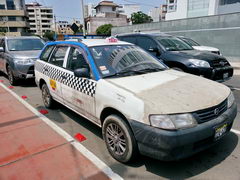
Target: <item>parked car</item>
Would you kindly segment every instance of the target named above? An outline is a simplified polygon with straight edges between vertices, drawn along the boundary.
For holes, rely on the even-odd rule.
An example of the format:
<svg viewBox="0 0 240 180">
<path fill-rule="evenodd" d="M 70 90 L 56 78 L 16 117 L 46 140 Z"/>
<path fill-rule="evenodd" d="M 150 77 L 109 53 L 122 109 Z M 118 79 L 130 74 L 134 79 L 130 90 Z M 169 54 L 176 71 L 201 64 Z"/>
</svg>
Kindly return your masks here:
<svg viewBox="0 0 240 180">
<path fill-rule="evenodd" d="M 36 82 L 42 92 L 43 102 L 47 108 L 53 107 L 55 101 L 59 102 L 102 128 L 102 133 L 108 150 L 113 157 L 118 161 L 126 163 L 133 159 L 139 152 L 144 155 L 167 161 L 185 158 L 211 146 L 229 132 L 237 113 L 237 107 L 231 90 L 226 86 L 204 78 L 181 72 L 169 69 L 168 67 L 139 47 L 126 42 L 117 41 L 116 39 L 112 38 L 106 40 L 86 39 L 81 42 L 72 41 L 67 41 L 48 43 L 43 50 L 35 65 Z"/>
<path fill-rule="evenodd" d="M 227 60 L 222 56 L 216 54 L 195 50 L 190 46 L 186 43 L 178 38 L 170 35 L 158 33 L 154 34 L 133 33 L 131 34 L 117 35 L 116 37 L 121 40 L 135 44 L 146 50 L 150 53 L 157 58 L 162 61 L 171 68 L 193 74 L 198 75 L 217 81 L 225 81 L 229 79 L 233 76 L 233 68 Z"/>
<path fill-rule="evenodd" d="M 44 41 L 39 38 L 40 37 L 30 36 L 25 36 L 27 37 L 21 36 L 23 37 L 6 37 L 0 38 L 0 71 L 1 71 L 7 74 L 9 79 L 10 84 L 15 85 L 18 81 L 19 79 L 23 79 L 34 78 L 34 64 L 41 50 L 44 46 Z"/>
<path fill-rule="evenodd" d="M 178 36 L 178 38 L 179 38 L 192 47 L 193 49 L 201 51 L 206 51 L 220 55 L 223 55 L 219 52 L 221 51 L 217 48 L 208 46 L 203 46 L 198 43 L 192 39 L 187 37 L 182 36 Z"/>
</svg>

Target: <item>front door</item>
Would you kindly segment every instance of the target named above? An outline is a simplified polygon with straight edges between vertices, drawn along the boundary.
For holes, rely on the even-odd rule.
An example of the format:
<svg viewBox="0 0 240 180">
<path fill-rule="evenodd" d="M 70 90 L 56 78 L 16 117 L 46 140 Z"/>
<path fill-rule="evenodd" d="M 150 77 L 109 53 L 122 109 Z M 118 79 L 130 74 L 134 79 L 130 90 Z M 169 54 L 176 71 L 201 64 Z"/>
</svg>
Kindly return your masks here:
<svg viewBox="0 0 240 180">
<path fill-rule="evenodd" d="M 67 60 L 65 64 L 66 72 L 65 76 L 61 84 L 62 86 L 62 91 L 64 103 L 68 106 L 72 108 L 84 116 L 92 120 L 96 121 L 95 118 L 95 96 L 96 82 L 94 79 L 90 78 L 81 78 L 74 76 L 74 70 L 81 68 L 88 68 L 90 69 L 88 64 L 84 55 L 84 51 L 81 49 L 77 47 L 71 47 L 70 51 L 69 52 Z"/>
</svg>

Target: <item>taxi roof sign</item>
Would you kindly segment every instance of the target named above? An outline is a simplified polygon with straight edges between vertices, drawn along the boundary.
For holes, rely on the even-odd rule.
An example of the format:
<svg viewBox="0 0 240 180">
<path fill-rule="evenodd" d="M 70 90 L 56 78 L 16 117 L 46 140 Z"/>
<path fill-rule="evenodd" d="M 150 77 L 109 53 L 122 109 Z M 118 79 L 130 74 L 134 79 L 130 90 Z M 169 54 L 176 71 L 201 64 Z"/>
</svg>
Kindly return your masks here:
<svg viewBox="0 0 240 180">
<path fill-rule="evenodd" d="M 108 37 L 107 39 L 106 37 L 106 42 L 111 43 L 117 43 L 118 41 L 119 40 L 115 37 Z"/>
</svg>

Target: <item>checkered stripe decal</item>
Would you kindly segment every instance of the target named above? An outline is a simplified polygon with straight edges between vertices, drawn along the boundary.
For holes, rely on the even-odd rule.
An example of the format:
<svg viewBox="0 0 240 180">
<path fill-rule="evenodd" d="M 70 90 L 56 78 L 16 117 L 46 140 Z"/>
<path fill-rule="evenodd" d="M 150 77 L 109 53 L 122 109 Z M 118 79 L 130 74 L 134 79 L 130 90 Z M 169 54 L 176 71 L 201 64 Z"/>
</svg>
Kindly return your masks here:
<svg viewBox="0 0 240 180">
<path fill-rule="evenodd" d="M 92 80 L 81 78 L 76 77 L 73 75 L 72 75 L 69 73 L 62 71 L 59 69 L 51 66 L 47 64 L 43 65 L 45 64 L 38 62 L 36 68 L 36 70 L 42 73 L 50 78 L 62 83 L 63 84 L 92 97 L 95 95 L 96 87 L 96 82 Z M 49 71 L 44 71 L 44 69 L 46 69 Z"/>
<path fill-rule="evenodd" d="M 45 63 L 39 63 L 41 62 L 37 61 L 35 63 L 35 70 L 39 72 L 43 72 L 44 64 Z"/>
</svg>

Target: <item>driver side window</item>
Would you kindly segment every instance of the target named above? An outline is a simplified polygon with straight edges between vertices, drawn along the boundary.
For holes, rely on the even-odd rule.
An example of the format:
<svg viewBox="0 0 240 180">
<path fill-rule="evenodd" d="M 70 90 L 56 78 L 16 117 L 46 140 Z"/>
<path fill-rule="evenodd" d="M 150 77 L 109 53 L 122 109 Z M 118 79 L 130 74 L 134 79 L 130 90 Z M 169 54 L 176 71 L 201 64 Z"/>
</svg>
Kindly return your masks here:
<svg viewBox="0 0 240 180">
<path fill-rule="evenodd" d="M 150 49 L 155 49 L 157 48 L 157 44 L 151 39 L 147 37 L 138 37 L 137 40 L 138 46 L 139 46 L 145 50 L 148 51 Z"/>
<path fill-rule="evenodd" d="M 71 71 L 73 71 L 77 69 L 84 68 L 88 68 L 89 70 L 89 66 L 86 61 L 83 55 L 79 49 L 72 47 L 71 47 L 68 58 L 67 63 L 67 64 L 66 68 Z"/>
</svg>

